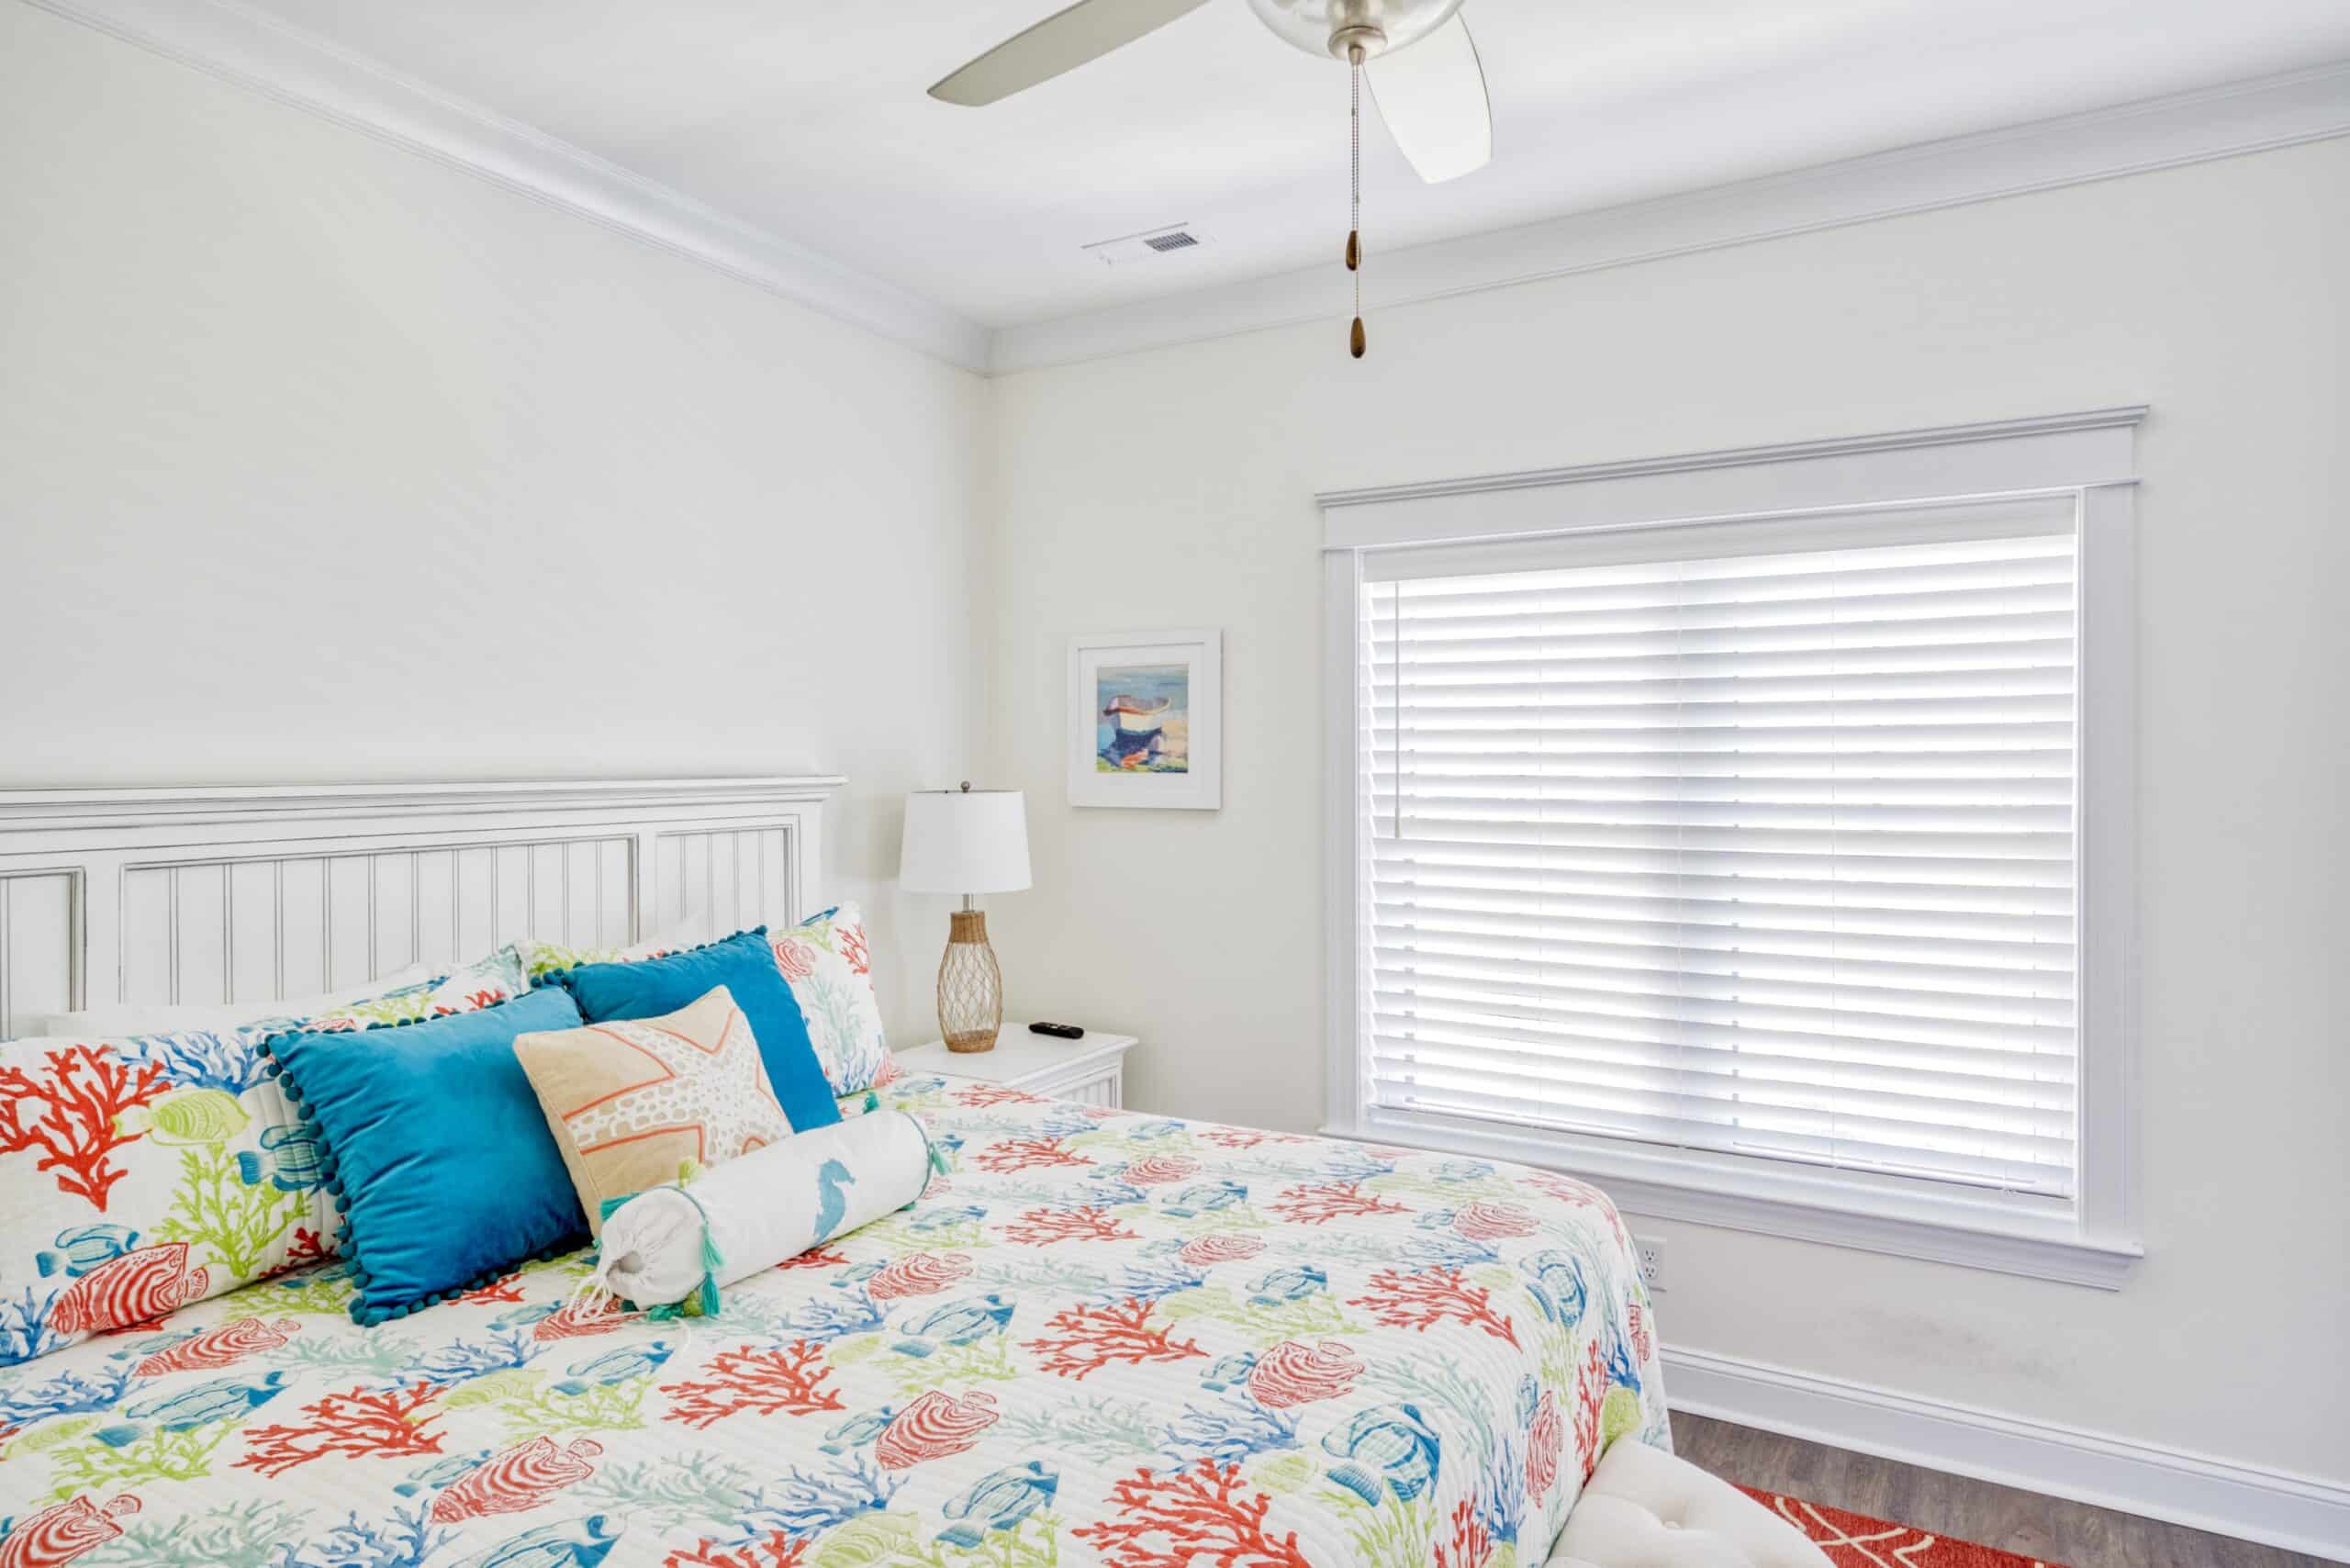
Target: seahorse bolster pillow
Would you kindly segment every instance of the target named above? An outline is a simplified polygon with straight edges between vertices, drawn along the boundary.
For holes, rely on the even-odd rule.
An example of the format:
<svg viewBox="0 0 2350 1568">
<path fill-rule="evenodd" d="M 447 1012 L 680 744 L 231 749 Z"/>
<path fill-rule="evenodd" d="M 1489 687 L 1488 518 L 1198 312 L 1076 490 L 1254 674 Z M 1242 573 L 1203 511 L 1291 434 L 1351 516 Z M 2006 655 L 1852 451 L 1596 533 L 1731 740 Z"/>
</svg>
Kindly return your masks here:
<svg viewBox="0 0 2350 1568">
<path fill-rule="evenodd" d="M 597 1278 L 608 1290 L 641 1307 L 668 1305 L 699 1294 L 705 1310 L 715 1308 L 717 1288 L 770 1268 L 912 1204 L 926 1187 L 933 1165 L 927 1136 L 913 1115 L 888 1110 L 801 1134 L 696 1176 L 682 1186 L 655 1187 L 619 1204 L 604 1222 Z"/>
<path fill-rule="evenodd" d="M 716 1166 L 791 1136 L 792 1128 L 767 1077 L 759 1043 L 728 988 L 722 984 L 677 1012 L 652 1018 L 612 1019 L 566 1030 L 522 1035 L 514 1041 L 513 1051 L 527 1076 L 592 1228 L 599 1232 L 606 1203 L 677 1179 L 685 1166 Z"/>
</svg>

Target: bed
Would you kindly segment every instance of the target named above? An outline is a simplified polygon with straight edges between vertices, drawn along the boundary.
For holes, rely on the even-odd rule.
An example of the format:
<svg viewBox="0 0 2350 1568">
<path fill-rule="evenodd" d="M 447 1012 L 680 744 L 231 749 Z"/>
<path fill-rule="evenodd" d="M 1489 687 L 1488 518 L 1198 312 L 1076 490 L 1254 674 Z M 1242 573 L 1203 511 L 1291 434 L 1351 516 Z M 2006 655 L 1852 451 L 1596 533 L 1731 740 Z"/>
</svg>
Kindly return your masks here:
<svg viewBox="0 0 2350 1568">
<path fill-rule="evenodd" d="M 923 1118 L 946 1166 L 912 1208 L 729 1290 L 714 1316 L 652 1321 L 583 1299 L 587 1253 L 543 1260 L 417 1315 L 366 1329 L 349 1322 L 346 1265 L 333 1259 L 0 1372 L 0 1564 L 275 1564 L 282 1568 L 858 1567 L 892 1562 L 950 1568 L 1378 1563 L 1499 1568 L 1542 1562 L 1600 1452 L 1618 1440 L 1670 1445 L 1648 1303 L 1614 1208 L 1587 1185 L 1521 1168 L 1037 1099 L 999 1087 L 926 1077 L 895 1081 L 844 1109 L 906 1108 Z M 443 814 L 387 826 L 378 801 L 342 808 L 375 827 L 370 861 L 483 848 L 499 867 L 504 842 L 643 846 L 610 897 L 632 929 L 661 898 L 733 918 L 690 835 L 728 834 L 734 853 L 782 857 L 768 896 L 789 916 L 813 864 L 814 815 L 738 801 L 720 824 L 639 799 L 562 815 L 505 797 L 463 842 Z M 1 857 L 123 881 L 161 859 L 224 868 L 308 853 L 235 812 L 235 848 L 144 843 L 116 863 L 72 857 L 59 840 Z M 160 960 L 129 957 L 141 928 L 115 904 L 116 972 Z M 452 863 L 451 925 L 467 920 L 462 860 Z M 183 887 L 168 904 L 181 945 L 189 904 Z M 86 819 L 55 832 L 89 841 Z"/>
</svg>

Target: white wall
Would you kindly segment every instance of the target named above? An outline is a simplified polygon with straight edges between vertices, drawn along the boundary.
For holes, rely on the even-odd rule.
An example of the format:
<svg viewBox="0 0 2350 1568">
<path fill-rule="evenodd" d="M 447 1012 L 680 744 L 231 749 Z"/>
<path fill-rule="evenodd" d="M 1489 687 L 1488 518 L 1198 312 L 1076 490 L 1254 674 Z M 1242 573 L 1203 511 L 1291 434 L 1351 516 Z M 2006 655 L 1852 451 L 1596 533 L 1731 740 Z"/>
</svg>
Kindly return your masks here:
<svg viewBox="0 0 2350 1568">
<path fill-rule="evenodd" d="M 990 386 L 658 251 L 19 5 L 0 13 L 0 785 L 830 769 L 852 777 L 831 835 L 833 882 L 878 904 L 890 1027 L 926 1035 L 941 902 L 891 893 L 900 792 L 969 772 L 974 755 L 1030 792 L 1037 890 L 993 901 L 1012 1007 L 1135 1029 L 1136 1103 L 1301 1129 L 1321 1118 L 1318 489 L 2145 401 L 2142 639 L 2146 1265 L 2118 1296 L 1688 1226 L 1673 1226 L 1669 1342 L 2350 1481 L 2342 1303 L 2350 1296 L 2342 1105 L 2350 1096 L 2344 667 L 2350 666 L 2342 256 L 2350 255 L 2350 142 L 2340 141 L 1379 313 L 1369 362 L 1348 364 L 1336 326 L 1266 333 L 1011 378 Z M 1196 622 L 1225 630 L 1227 805 L 1219 813 L 1077 812 L 1061 802 L 1063 657 L 1071 632 Z"/>
<path fill-rule="evenodd" d="M 993 927 L 1014 1004 L 1145 1036 L 1129 1069 L 1132 1100 L 1170 1112 L 1309 1129 L 1322 1113 L 1318 490 L 2150 401 L 2141 450 L 2145 1265 L 2119 1294 L 1690 1226 L 1666 1224 L 1673 1276 L 1660 1314 L 1668 1343 L 2350 1482 L 2343 1303 L 2350 1297 L 2349 1156 L 2340 1126 L 2350 1092 L 2350 842 L 2342 793 L 2350 771 L 2349 474 L 2342 267 L 2350 252 L 2350 141 L 2338 141 L 1376 313 L 1366 363 L 1348 363 L 1336 321 L 1020 375 L 993 386 L 998 639 L 994 781 L 1029 790 L 1036 890 L 999 900 Z M 1071 810 L 1060 777 L 1065 639 L 1077 630 L 1215 624 L 1225 632 L 1226 808 L 1214 814 Z"/>
<path fill-rule="evenodd" d="M 892 889 L 901 791 L 961 776 L 983 687 L 970 593 L 985 386 L 975 378 L 642 243 L 35 9 L 0 4 L 0 785 L 841 771 L 853 780 L 830 819 L 828 880 L 874 904 L 881 945 L 935 953 L 946 901 L 900 900 Z M 930 1029 L 930 960 L 888 970 L 887 1021 L 919 1038 Z"/>
</svg>

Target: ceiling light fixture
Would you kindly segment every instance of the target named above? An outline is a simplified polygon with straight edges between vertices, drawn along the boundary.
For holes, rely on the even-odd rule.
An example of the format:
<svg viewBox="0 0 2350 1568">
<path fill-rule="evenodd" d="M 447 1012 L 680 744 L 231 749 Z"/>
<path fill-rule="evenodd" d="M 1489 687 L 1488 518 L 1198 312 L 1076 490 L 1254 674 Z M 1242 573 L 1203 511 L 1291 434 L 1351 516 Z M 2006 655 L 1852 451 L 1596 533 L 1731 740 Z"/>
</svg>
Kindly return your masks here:
<svg viewBox="0 0 2350 1568">
<path fill-rule="evenodd" d="M 1438 184 L 1482 167 L 1491 157 L 1491 114 L 1481 62 L 1460 11 L 1462 0 L 1248 0 L 1269 29 L 1304 51 L 1346 62 L 1350 71 L 1350 227 L 1344 257 L 1354 286 L 1354 313 L 1348 342 L 1352 357 L 1363 358 L 1368 343 L 1361 312 L 1360 151 L 1361 90 L 1368 66 L 1375 102 L 1398 146 L 1425 181 Z M 933 97 L 968 107 L 990 104 L 1086 63 L 1205 5 L 1209 0 L 1080 0 L 946 75 L 928 90 Z"/>
</svg>

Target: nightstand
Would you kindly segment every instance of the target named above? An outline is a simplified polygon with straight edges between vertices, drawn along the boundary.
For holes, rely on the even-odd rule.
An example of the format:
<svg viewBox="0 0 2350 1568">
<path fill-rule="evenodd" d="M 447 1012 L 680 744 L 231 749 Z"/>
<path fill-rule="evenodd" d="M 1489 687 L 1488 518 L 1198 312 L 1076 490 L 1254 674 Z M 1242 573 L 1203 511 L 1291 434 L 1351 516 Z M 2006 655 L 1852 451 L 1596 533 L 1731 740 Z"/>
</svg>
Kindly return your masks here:
<svg viewBox="0 0 2350 1568">
<path fill-rule="evenodd" d="M 1082 1039 L 1071 1041 L 1029 1033 L 1026 1021 L 1005 1021 L 992 1050 L 978 1053 L 951 1053 L 940 1039 L 894 1053 L 904 1072 L 996 1083 L 1047 1097 L 1107 1107 L 1122 1106 L 1123 1056 L 1137 1043 L 1136 1037 L 1090 1030 Z"/>
</svg>

